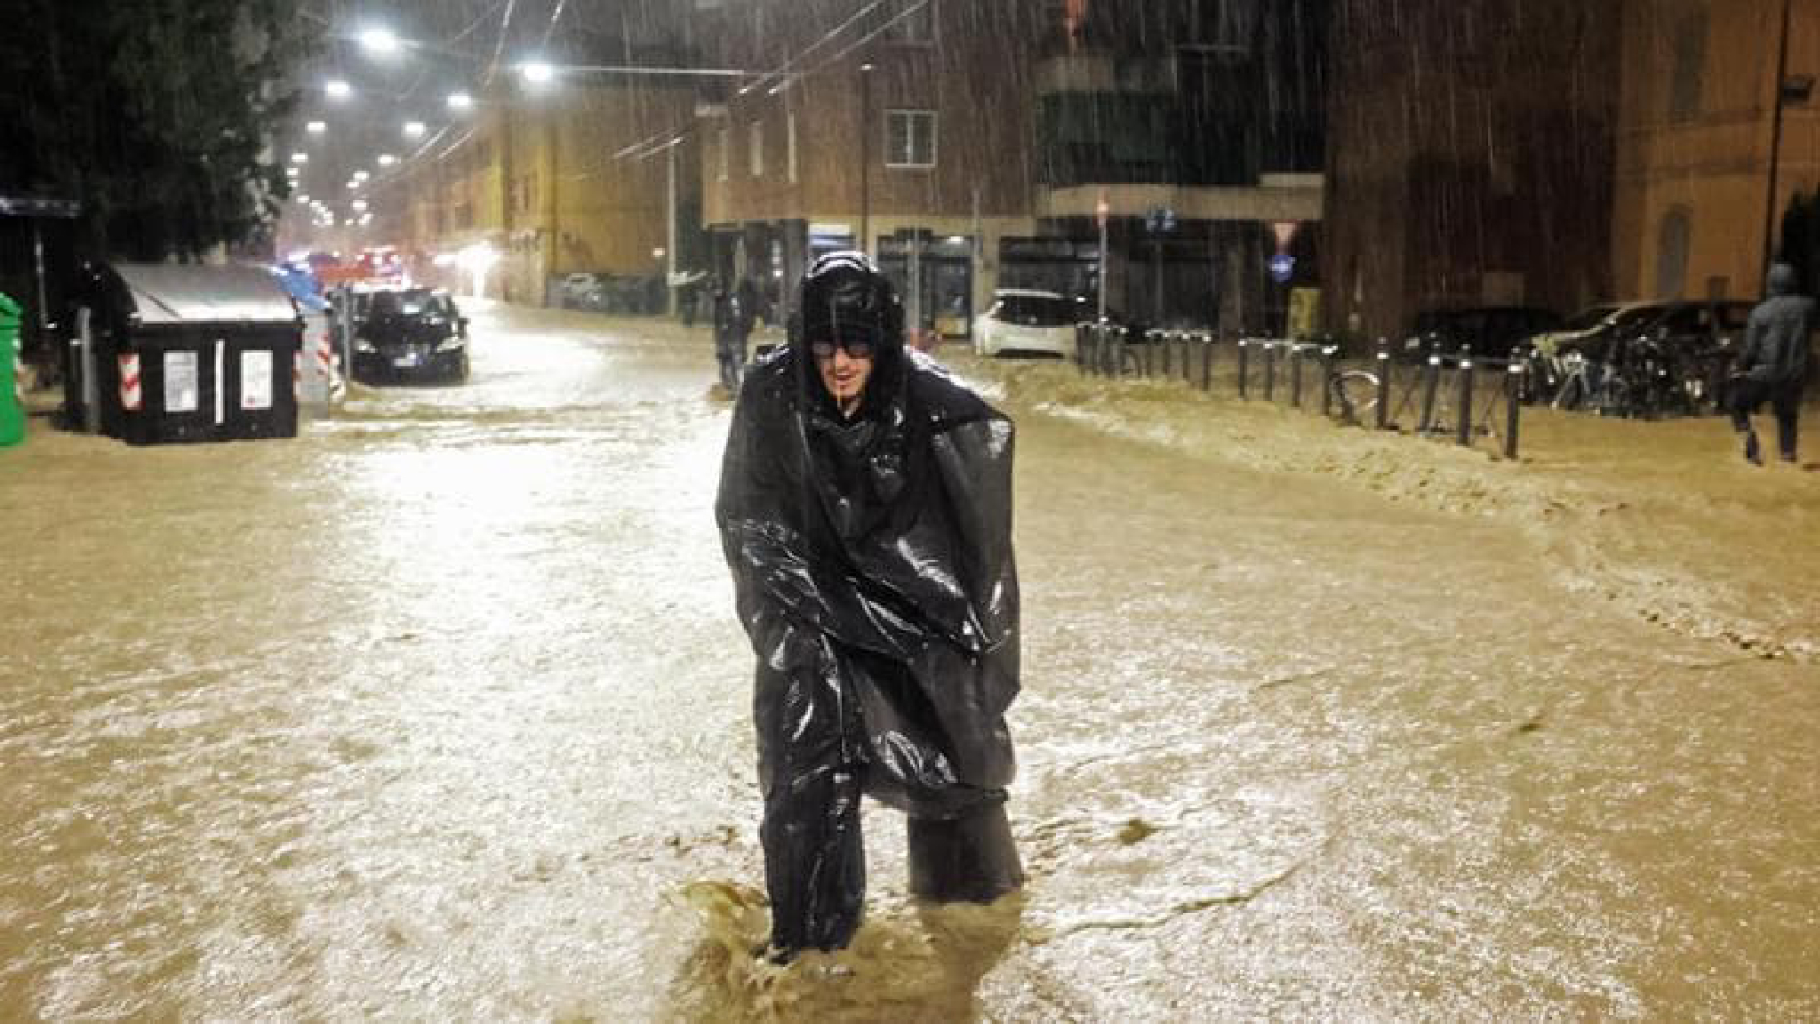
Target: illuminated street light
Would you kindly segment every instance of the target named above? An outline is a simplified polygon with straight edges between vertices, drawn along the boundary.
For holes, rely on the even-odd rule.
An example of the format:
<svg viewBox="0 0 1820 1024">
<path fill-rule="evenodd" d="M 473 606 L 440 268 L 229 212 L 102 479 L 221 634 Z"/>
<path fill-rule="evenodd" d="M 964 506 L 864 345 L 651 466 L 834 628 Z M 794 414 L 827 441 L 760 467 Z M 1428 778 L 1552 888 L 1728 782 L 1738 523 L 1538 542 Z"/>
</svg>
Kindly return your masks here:
<svg viewBox="0 0 1820 1024">
<path fill-rule="evenodd" d="M 312 134 L 320 135 L 326 132 L 326 122 L 319 120 L 314 120 L 306 123 L 306 131 Z"/>
<path fill-rule="evenodd" d="M 403 126 L 403 132 L 406 137 L 411 138 L 421 137 L 427 129 L 422 121 L 406 121 Z"/>
<path fill-rule="evenodd" d="M 333 79 L 326 82 L 324 86 L 325 93 L 330 99 L 339 100 L 347 99 L 352 93 L 352 88 L 345 80 Z"/>
<path fill-rule="evenodd" d="M 390 29 L 383 27 L 370 27 L 360 32 L 357 37 L 362 48 L 371 54 L 379 56 L 393 56 L 399 51 L 400 45 L 398 38 Z"/>
<path fill-rule="evenodd" d="M 356 190 L 360 188 L 361 184 L 358 180 L 349 180 L 346 184 L 346 188 L 350 190 Z"/>
<path fill-rule="evenodd" d="M 368 206 L 366 199 L 354 199 L 351 205 L 353 210 L 364 212 Z"/>
<path fill-rule="evenodd" d="M 553 80 L 555 73 L 554 67 L 547 62 L 539 60 L 527 62 L 520 65 L 519 69 L 526 82 L 532 85 L 541 85 L 546 84 Z"/>
<path fill-rule="evenodd" d="M 309 162 L 309 154 L 305 152 L 299 151 L 291 153 L 290 160 L 292 164 L 303 164 Z"/>
<path fill-rule="evenodd" d="M 474 100 L 470 94 L 458 91 L 448 95 L 447 104 L 450 109 L 461 111 L 471 110 L 474 105 Z"/>
<path fill-rule="evenodd" d="M 379 166 L 386 167 L 391 166 L 397 162 L 397 157 L 388 153 L 386 154 L 381 154 L 377 157 L 376 161 Z"/>
<path fill-rule="evenodd" d="M 352 174 L 352 179 L 357 182 L 365 182 L 370 176 L 369 172 L 362 170 L 357 170 Z"/>
</svg>

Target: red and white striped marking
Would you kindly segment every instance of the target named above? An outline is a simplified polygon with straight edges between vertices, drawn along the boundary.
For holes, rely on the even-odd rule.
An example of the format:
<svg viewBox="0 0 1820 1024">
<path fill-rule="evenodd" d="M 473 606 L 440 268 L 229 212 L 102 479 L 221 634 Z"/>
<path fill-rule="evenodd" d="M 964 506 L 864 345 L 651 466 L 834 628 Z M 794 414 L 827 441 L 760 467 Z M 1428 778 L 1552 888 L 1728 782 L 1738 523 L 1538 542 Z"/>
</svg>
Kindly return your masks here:
<svg viewBox="0 0 1820 1024">
<path fill-rule="evenodd" d="M 142 407 L 142 393 L 139 358 L 137 354 L 126 353 L 118 356 L 120 382 L 119 389 L 121 406 L 124 410 L 134 412 L 140 411 Z"/>
</svg>

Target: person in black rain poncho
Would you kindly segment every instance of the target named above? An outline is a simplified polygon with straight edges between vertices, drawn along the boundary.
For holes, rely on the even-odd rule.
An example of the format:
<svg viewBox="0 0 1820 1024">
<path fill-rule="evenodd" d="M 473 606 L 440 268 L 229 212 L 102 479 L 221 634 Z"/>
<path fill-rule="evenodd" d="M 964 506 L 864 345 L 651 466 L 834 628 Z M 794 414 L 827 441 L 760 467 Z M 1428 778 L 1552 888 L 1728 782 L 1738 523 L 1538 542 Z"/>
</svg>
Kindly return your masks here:
<svg viewBox="0 0 1820 1024">
<path fill-rule="evenodd" d="M 785 962 L 804 950 L 846 947 L 861 920 L 865 882 L 859 799 L 865 794 L 908 813 L 910 888 L 915 896 L 934 900 L 988 902 L 1019 887 L 1023 878 L 1003 806 L 1015 759 L 1003 714 L 1019 688 L 1018 590 L 1011 543 L 1013 423 L 920 353 L 905 350 L 902 309 L 888 281 L 861 252 L 820 256 L 804 278 L 794 337 L 754 365 L 738 396 L 723 462 L 716 518 L 735 585 L 737 609 L 757 656 L 754 710 L 764 811 L 761 832 L 772 911 L 771 960 Z"/>
</svg>

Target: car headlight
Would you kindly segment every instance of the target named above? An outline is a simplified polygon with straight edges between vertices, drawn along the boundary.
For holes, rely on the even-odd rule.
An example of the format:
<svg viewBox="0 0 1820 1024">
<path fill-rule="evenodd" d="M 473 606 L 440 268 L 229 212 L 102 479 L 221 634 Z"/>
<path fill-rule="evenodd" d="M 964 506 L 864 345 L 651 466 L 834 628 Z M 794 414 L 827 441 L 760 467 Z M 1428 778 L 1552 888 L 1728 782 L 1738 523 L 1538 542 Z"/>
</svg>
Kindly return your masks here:
<svg viewBox="0 0 1820 1024">
<path fill-rule="evenodd" d="M 364 338 L 357 338 L 355 341 L 355 351 L 363 353 L 377 353 L 377 348 L 370 341 Z"/>
</svg>

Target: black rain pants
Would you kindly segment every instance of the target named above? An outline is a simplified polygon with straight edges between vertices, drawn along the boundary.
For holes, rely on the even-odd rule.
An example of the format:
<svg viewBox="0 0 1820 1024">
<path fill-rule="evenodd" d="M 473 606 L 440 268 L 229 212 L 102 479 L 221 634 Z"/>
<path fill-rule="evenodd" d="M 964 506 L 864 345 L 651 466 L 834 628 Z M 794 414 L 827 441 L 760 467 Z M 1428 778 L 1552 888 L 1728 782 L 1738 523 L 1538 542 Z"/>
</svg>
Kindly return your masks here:
<svg viewBox="0 0 1820 1024">
<path fill-rule="evenodd" d="M 844 949 L 860 925 L 865 891 L 865 859 L 859 807 L 871 770 L 866 729 L 858 700 L 838 674 L 804 667 L 781 673 L 761 664 L 758 669 L 754 701 L 764 813 L 760 834 L 773 921 L 771 946 L 784 951 Z M 1019 887 L 1024 879 L 1005 812 L 1003 790 L 976 790 L 979 798 L 949 819 L 912 816 L 908 824 L 910 888 L 914 896 L 941 901 L 988 902 Z"/>
<path fill-rule="evenodd" d="M 1774 383 L 1739 377 L 1731 382 L 1730 401 L 1733 426 L 1738 433 L 1746 433 L 1752 430 L 1749 418 L 1767 401 L 1770 405 L 1777 424 L 1779 454 L 1783 460 L 1791 462 L 1796 460 L 1798 418 L 1803 392 L 1802 381 Z"/>
</svg>

